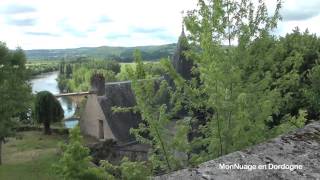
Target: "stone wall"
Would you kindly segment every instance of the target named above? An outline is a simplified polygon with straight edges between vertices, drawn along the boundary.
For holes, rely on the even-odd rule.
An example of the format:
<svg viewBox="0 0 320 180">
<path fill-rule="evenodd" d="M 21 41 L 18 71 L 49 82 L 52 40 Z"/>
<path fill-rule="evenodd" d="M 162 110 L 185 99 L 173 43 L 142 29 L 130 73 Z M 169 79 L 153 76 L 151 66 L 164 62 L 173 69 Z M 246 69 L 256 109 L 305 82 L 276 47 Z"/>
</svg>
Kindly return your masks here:
<svg viewBox="0 0 320 180">
<path fill-rule="evenodd" d="M 15 131 L 19 132 L 28 131 L 44 131 L 44 128 L 42 126 L 26 125 L 21 125 L 23 126 L 19 126 L 15 128 Z M 62 127 L 57 128 L 55 127 L 51 127 L 51 132 L 54 134 L 64 135 L 68 135 L 69 133 L 69 129 Z"/>
<path fill-rule="evenodd" d="M 100 160 L 108 160 L 110 163 L 115 164 L 119 164 L 124 157 L 127 157 L 129 160 L 134 161 L 146 161 L 147 159 L 149 147 L 148 145 L 145 145 L 134 142 L 129 143 L 120 145 L 116 142 L 112 140 L 106 140 L 106 141 L 93 144 L 89 145 L 90 150 L 90 154 L 93 158 L 93 162 L 97 164 L 98 164 Z"/>
<path fill-rule="evenodd" d="M 239 179 L 248 180 L 252 179 L 261 180 L 277 179 L 298 180 L 308 179 L 313 180 L 320 180 L 320 122 L 314 122 L 299 130 L 279 137 L 241 151 L 238 151 L 204 163 L 195 168 L 185 169 L 154 178 L 157 180 L 206 180 L 212 179 L 217 180 L 228 180 Z M 266 170 L 238 170 L 232 169 L 226 170 L 220 168 L 219 164 L 231 165 L 235 164 L 246 165 L 268 165 Z M 282 164 L 291 165 L 302 165 L 302 169 L 296 169 L 292 171 L 288 170 L 280 170 L 268 169 L 272 165 L 284 165 Z"/>
<path fill-rule="evenodd" d="M 99 136 L 99 120 L 104 120 L 102 121 L 106 122 L 105 117 L 105 116 L 98 101 L 99 97 L 95 94 L 90 94 L 92 95 L 88 95 L 84 110 L 81 116 L 80 121 L 80 127 L 82 134 L 88 136 L 93 137 L 97 139 L 101 139 Z M 113 139 L 115 138 L 112 133 L 112 132 L 107 124 L 105 122 L 104 124 L 104 138 L 102 139 Z"/>
</svg>

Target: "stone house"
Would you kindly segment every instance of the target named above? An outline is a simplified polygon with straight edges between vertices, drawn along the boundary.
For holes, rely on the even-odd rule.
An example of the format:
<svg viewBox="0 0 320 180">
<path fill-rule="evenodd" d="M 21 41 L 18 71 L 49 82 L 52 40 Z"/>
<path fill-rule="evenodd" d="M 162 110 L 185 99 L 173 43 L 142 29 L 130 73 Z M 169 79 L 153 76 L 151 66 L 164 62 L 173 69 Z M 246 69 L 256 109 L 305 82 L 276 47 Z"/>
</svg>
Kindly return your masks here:
<svg viewBox="0 0 320 180">
<path fill-rule="evenodd" d="M 102 75 L 94 75 L 91 80 L 91 89 L 94 93 L 87 96 L 87 101 L 80 119 L 80 128 L 83 135 L 91 137 L 99 141 L 100 145 L 94 147 L 97 153 L 103 154 L 98 156 L 110 157 L 110 150 L 106 156 L 106 152 L 101 152 L 101 149 L 106 149 L 105 145 L 101 145 L 101 143 L 107 143 L 109 148 L 114 149 L 114 159 L 120 159 L 116 156 L 123 156 L 118 154 L 121 152 L 132 152 L 138 149 L 140 154 L 144 154 L 140 159 L 145 159 L 148 151 L 148 146 L 137 143 L 134 138 L 130 133 L 130 128 L 137 128 L 141 120 L 140 115 L 132 112 L 113 112 L 112 107 L 131 107 L 135 106 L 136 102 L 134 93 L 131 88 L 131 81 L 113 82 L 106 83 Z M 191 79 L 191 73 L 192 63 L 188 60 L 183 52 L 188 49 L 188 44 L 183 28 L 178 42 L 176 51 L 172 60 L 172 63 L 177 72 L 182 75 L 185 79 Z M 111 139 L 113 143 L 109 143 Z M 162 78 L 158 80 L 165 79 Z"/>
<path fill-rule="evenodd" d="M 99 88 L 95 94 L 88 95 L 86 104 L 82 115 L 80 119 L 80 124 L 81 132 L 85 135 L 89 136 L 101 141 L 112 139 L 120 143 L 128 143 L 134 141 L 134 139 L 129 132 L 130 128 L 137 127 L 141 120 L 140 116 L 132 112 L 118 112 L 116 113 L 112 112 L 112 107 L 131 107 L 135 105 L 135 97 L 131 88 L 131 82 L 129 81 L 108 83 L 104 83 L 104 77 L 97 75 L 92 77 L 92 85 L 94 89 Z"/>
</svg>

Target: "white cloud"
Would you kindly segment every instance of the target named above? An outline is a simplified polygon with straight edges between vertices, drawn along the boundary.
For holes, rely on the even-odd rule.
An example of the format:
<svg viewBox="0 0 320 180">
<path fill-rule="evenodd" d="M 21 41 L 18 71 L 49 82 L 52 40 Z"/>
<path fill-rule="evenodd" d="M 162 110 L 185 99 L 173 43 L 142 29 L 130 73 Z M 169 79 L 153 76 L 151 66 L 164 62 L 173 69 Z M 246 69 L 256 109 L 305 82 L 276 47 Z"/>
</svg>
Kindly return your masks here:
<svg viewBox="0 0 320 180">
<path fill-rule="evenodd" d="M 24 7 L 30 7 L 18 14 L 8 14 L 0 16 L 0 40 L 6 42 L 11 49 L 19 45 L 24 49 L 63 48 L 67 48 L 83 46 L 99 46 L 103 45 L 124 46 L 130 46 L 154 44 L 172 43 L 176 41 L 181 29 L 181 11 L 195 8 L 196 1 L 192 0 L 114 0 L 57 0 L 53 1 L 49 0 L 0 0 L 0 10 L 5 8 L 19 6 L 19 8 Z M 137 27 L 150 30 L 165 29 L 165 31 L 152 33 L 132 32 Z M 21 21 L 15 21 L 18 25 L 14 27 L 6 21 L 17 17 Z M 23 21 L 25 16 L 35 18 L 33 27 L 30 21 Z M 12 9 L 11 11 L 15 12 L 19 10 Z M 21 26 L 26 23 L 28 26 Z M 120 37 L 113 37 L 118 34 Z M 166 33 L 159 35 L 156 33 Z M 171 39 L 162 37 L 172 37 Z M 61 36 L 52 36 L 57 34 Z"/>
<path fill-rule="evenodd" d="M 283 18 L 283 19 L 278 25 L 278 29 L 276 30 L 275 31 L 277 35 L 283 36 L 288 33 L 291 33 L 294 28 L 298 26 L 301 31 L 305 31 L 307 28 L 311 33 L 320 34 L 320 27 L 318 26 L 318 22 L 320 22 L 320 1 L 318 0 L 310 0 L 306 1 L 298 0 L 284 0 L 283 7 L 280 12 Z M 275 2 L 275 0 L 271 0 L 270 2 L 269 0 L 269 6 L 274 6 Z"/>
<path fill-rule="evenodd" d="M 169 43 L 175 43 L 181 31 L 181 11 L 193 9 L 196 7 L 197 0 L 53 0 L 0 0 L 0 7 L 0 40 L 6 42 L 11 49 L 20 46 L 24 49 L 68 48 L 87 46 L 100 46 L 104 45 L 113 46 L 127 46 L 150 45 Z M 316 22 L 320 20 L 320 16 L 315 16 L 308 19 L 304 19 L 297 21 L 288 21 L 280 23 L 278 31 L 280 35 L 291 31 L 293 27 L 298 26 L 304 29 L 308 27 L 311 32 L 319 33 L 320 29 L 316 26 Z M 300 12 L 301 0 L 286 0 L 284 6 L 291 12 Z M 276 0 L 267 0 L 267 3 L 270 8 L 274 5 Z M 10 25 L 9 20 L 17 20 L 15 25 Z M 313 5 L 317 4 L 318 0 L 313 0 Z M 29 21 L 22 21 L 29 18 Z M 24 22 L 27 26 L 22 26 Z"/>
</svg>

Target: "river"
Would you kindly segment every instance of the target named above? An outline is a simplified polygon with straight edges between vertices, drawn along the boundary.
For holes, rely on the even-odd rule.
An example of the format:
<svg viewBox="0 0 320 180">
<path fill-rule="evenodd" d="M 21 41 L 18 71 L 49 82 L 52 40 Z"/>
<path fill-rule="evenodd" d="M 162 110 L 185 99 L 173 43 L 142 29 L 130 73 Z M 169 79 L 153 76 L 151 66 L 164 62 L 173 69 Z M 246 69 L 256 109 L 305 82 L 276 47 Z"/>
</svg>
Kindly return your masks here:
<svg viewBox="0 0 320 180">
<path fill-rule="evenodd" d="M 59 72 L 55 71 L 57 72 L 44 73 L 36 76 L 32 78 L 31 83 L 32 87 L 32 91 L 34 94 L 41 91 L 48 91 L 55 95 L 60 93 L 58 86 L 57 78 Z M 69 119 L 74 115 L 76 108 L 76 104 L 71 101 L 68 97 L 62 97 L 58 99 L 64 111 L 64 115 L 65 119 Z M 77 124 L 77 120 L 67 120 L 69 121 L 65 121 L 65 125 L 67 128 L 71 128 Z"/>
</svg>

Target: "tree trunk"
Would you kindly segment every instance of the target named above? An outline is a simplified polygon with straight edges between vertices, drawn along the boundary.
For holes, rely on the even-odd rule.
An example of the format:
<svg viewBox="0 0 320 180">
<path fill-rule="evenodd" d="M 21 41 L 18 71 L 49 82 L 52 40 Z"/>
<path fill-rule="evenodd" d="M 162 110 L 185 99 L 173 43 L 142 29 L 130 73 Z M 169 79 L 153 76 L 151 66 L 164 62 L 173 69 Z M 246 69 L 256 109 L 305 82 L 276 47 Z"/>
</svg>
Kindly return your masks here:
<svg viewBox="0 0 320 180">
<path fill-rule="evenodd" d="M 0 137 L 0 165 L 2 165 L 2 145 L 3 139 L 4 138 Z"/>
<path fill-rule="evenodd" d="M 45 121 L 44 124 L 44 134 L 49 135 L 51 134 L 50 123 L 51 122 Z"/>
</svg>

